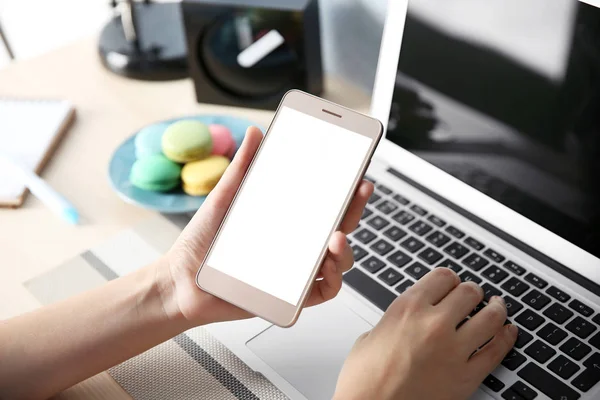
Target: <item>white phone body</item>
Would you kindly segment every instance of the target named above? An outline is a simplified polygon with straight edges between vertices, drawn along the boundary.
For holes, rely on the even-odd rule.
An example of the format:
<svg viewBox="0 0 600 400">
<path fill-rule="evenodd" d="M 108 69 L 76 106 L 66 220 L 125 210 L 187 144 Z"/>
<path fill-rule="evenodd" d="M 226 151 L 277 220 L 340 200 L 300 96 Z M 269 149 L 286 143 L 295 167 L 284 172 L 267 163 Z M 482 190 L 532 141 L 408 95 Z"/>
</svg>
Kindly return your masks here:
<svg viewBox="0 0 600 400">
<path fill-rule="evenodd" d="M 202 289 L 279 326 L 288 327 L 295 323 L 311 290 L 320 268 L 326 256 L 330 237 L 338 228 L 362 179 L 383 132 L 382 124 L 378 120 L 294 89 L 285 95 L 265 136 L 255 155 L 197 274 L 197 284 Z"/>
</svg>

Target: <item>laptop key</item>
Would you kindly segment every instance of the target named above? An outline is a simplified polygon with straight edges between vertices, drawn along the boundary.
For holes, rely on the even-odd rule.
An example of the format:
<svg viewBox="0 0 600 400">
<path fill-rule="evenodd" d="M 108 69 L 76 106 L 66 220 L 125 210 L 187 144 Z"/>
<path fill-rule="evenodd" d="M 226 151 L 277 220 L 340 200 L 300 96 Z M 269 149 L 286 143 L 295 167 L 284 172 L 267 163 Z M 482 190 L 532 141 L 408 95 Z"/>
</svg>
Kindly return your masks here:
<svg viewBox="0 0 600 400">
<path fill-rule="evenodd" d="M 420 216 L 424 216 L 428 214 L 428 211 L 419 206 L 415 204 L 413 204 L 410 208 L 411 210 Z"/>
<path fill-rule="evenodd" d="M 381 212 L 386 215 L 391 213 L 397 210 L 398 206 L 390 201 L 386 200 L 377 205 L 376 208 Z"/>
<path fill-rule="evenodd" d="M 398 194 L 395 194 L 393 197 L 394 200 L 402 205 L 407 205 L 411 202 L 409 200 L 402 196 Z"/>
<path fill-rule="evenodd" d="M 409 227 L 410 230 L 416 234 L 420 236 L 423 236 L 433 230 L 432 226 L 422 221 L 418 221 Z"/>
<path fill-rule="evenodd" d="M 392 215 L 392 219 L 402 225 L 406 225 L 407 224 L 415 219 L 415 216 L 410 213 L 406 211 L 402 210 L 394 215 L 393 217 Z"/>
<path fill-rule="evenodd" d="M 415 238 L 411 237 L 409 237 L 400 244 L 401 246 L 412 253 L 414 253 L 418 251 L 424 247 L 425 246 L 422 242 Z"/>
<path fill-rule="evenodd" d="M 434 264 L 443 258 L 442 254 L 441 254 L 432 248 L 427 248 L 420 253 L 419 253 L 418 257 L 422 260 L 426 262 L 427 264 L 432 265 Z"/>
<path fill-rule="evenodd" d="M 504 279 L 508 277 L 508 273 L 505 271 L 496 266 L 492 266 L 488 268 L 483 272 L 482 271 L 482 275 L 494 283 L 497 284 L 504 280 Z"/>
<path fill-rule="evenodd" d="M 383 311 L 386 311 L 389 306 L 397 297 L 394 293 L 390 291 L 361 271 L 355 268 L 349 271 L 343 275 L 343 280 L 349 285 Z"/>
<path fill-rule="evenodd" d="M 482 282 L 482 279 L 477 276 L 473 274 L 468 271 L 464 271 L 460 276 L 461 281 L 463 282 L 467 282 L 472 281 L 478 284 Z"/>
<path fill-rule="evenodd" d="M 566 329 L 568 330 L 580 338 L 584 339 L 590 336 L 597 328 L 591 323 L 578 316 L 572 320 L 566 325 Z"/>
<path fill-rule="evenodd" d="M 476 271 L 480 270 L 484 267 L 489 264 L 489 261 L 475 253 L 472 253 L 462 261 L 463 264 Z"/>
<path fill-rule="evenodd" d="M 399 282 L 404 278 L 402 274 L 392 268 L 389 268 L 384 271 L 378 275 L 378 278 L 390 286 L 393 286 Z"/>
<path fill-rule="evenodd" d="M 509 369 L 509 370 L 514 371 L 526 361 L 526 357 L 521 354 L 520 353 L 513 349 L 506 355 L 502 362 L 502 365 Z"/>
<path fill-rule="evenodd" d="M 444 230 L 448 233 L 458 239 L 460 239 L 464 237 L 465 235 L 465 233 L 458 229 L 450 225 Z"/>
<path fill-rule="evenodd" d="M 593 367 L 588 367 L 572 381 L 573 386 L 574 386 L 578 389 L 583 392 L 587 392 L 593 387 L 600 381 L 600 369 Z"/>
<path fill-rule="evenodd" d="M 510 317 L 514 315 L 523 308 L 523 305 L 511 297 L 509 296 L 504 296 L 504 298 L 507 310 L 507 315 Z"/>
<path fill-rule="evenodd" d="M 392 190 L 385 186 L 381 184 L 377 184 L 376 187 L 378 190 L 387 195 L 391 194 L 392 192 Z"/>
<path fill-rule="evenodd" d="M 375 193 L 374 192 L 368 200 L 368 204 L 373 204 L 380 200 L 381 198 L 382 197 Z"/>
<path fill-rule="evenodd" d="M 493 391 L 498 392 L 502 390 L 505 386 L 505 384 L 499 380 L 499 379 L 494 376 L 490 374 L 484 379 L 483 384 Z"/>
<path fill-rule="evenodd" d="M 432 223 L 436 226 L 441 228 L 442 227 L 446 225 L 446 222 L 438 217 L 432 214 L 427 218 L 428 221 Z"/>
<path fill-rule="evenodd" d="M 430 272 L 430 269 L 426 267 L 422 264 L 418 262 L 416 262 L 409 267 L 404 271 L 412 277 L 417 280 L 421 279 L 424 276 L 429 272 Z"/>
<path fill-rule="evenodd" d="M 541 289 L 542 289 L 548 285 L 548 283 L 544 280 L 537 276 L 532 273 L 529 273 L 529 274 L 525 276 L 525 280 L 531 283 L 535 286 Z"/>
<path fill-rule="evenodd" d="M 572 337 L 568 339 L 565 343 L 560 346 L 560 350 L 565 354 L 575 360 L 578 361 L 582 360 L 591 350 L 591 348 L 577 339 Z"/>
<path fill-rule="evenodd" d="M 532 362 L 530 362 L 517 373 L 518 376 L 553 400 L 575 400 L 580 398 L 580 395 L 574 390 L 548 372 L 543 369 Z"/>
<path fill-rule="evenodd" d="M 594 367 L 598 369 L 600 369 L 600 353 L 593 353 L 583 364 L 584 366 L 590 368 Z"/>
<path fill-rule="evenodd" d="M 524 274 L 526 271 L 526 270 L 517 264 L 511 261 L 507 261 L 504 265 L 505 268 L 520 276 Z"/>
<path fill-rule="evenodd" d="M 592 319 L 593 322 L 599 325 L 600 325 L 600 314 L 596 314 L 598 315 L 595 315 Z"/>
<path fill-rule="evenodd" d="M 515 345 L 516 348 L 521 348 L 528 344 L 533 338 L 533 335 L 532 335 L 525 330 L 523 329 L 519 329 L 517 339 Z"/>
<path fill-rule="evenodd" d="M 558 324 L 562 324 L 574 315 L 574 313 L 565 307 L 558 303 L 554 303 L 545 310 L 543 314 L 551 319 Z"/>
<path fill-rule="evenodd" d="M 540 316 L 531 310 L 527 309 L 516 317 L 515 321 L 524 327 L 531 331 L 535 330 L 545 322 L 545 318 Z"/>
<path fill-rule="evenodd" d="M 588 340 L 590 344 L 598 349 L 600 349 L 600 333 L 598 333 Z"/>
<path fill-rule="evenodd" d="M 548 294 L 557 300 L 564 303 L 565 302 L 571 299 L 571 296 L 565 293 L 559 289 L 554 286 L 550 286 L 547 290 L 546 288 L 546 293 Z"/>
<path fill-rule="evenodd" d="M 590 368 L 594 367 L 600 369 L 600 353 L 593 353 L 583 364 L 583 366 L 586 367 Z"/>
<path fill-rule="evenodd" d="M 485 250 L 484 255 L 485 255 L 494 261 L 498 263 L 502 263 L 506 258 L 502 255 L 490 248 L 489 248 Z"/>
<path fill-rule="evenodd" d="M 508 389 L 502 393 L 502 398 L 506 400 L 525 400 L 525 399 L 510 389 Z"/>
<path fill-rule="evenodd" d="M 555 350 L 548 345 L 539 340 L 537 340 L 525 349 L 525 353 L 543 365 L 546 362 L 556 354 L 556 350 Z"/>
<path fill-rule="evenodd" d="M 550 298 L 546 296 L 540 292 L 534 289 L 527 294 L 522 300 L 526 304 L 537 310 L 540 310 L 546 306 L 550 302 Z"/>
<path fill-rule="evenodd" d="M 537 332 L 537 336 L 543 339 L 552 345 L 556 346 L 561 342 L 568 336 L 566 332 L 558 327 L 552 323 L 548 323 L 541 329 Z"/>
<path fill-rule="evenodd" d="M 367 244 L 374 240 L 377 236 L 376 234 L 365 228 L 364 228 L 353 235 L 355 239 L 364 244 Z"/>
<path fill-rule="evenodd" d="M 590 307 L 584 304 L 575 298 L 574 300 L 569 303 L 569 307 L 582 315 L 586 317 L 589 317 L 594 314 L 594 310 Z"/>
<path fill-rule="evenodd" d="M 574 386 L 582 391 L 586 392 L 587 391 L 600 381 L 600 353 L 595 353 L 591 356 L 583 363 L 586 368 L 580 375 L 575 378 L 572 382 Z"/>
<path fill-rule="evenodd" d="M 386 227 L 390 222 L 381 217 L 377 216 L 375 216 L 367 222 L 367 224 L 377 230 L 380 230 Z"/>
<path fill-rule="evenodd" d="M 406 236 L 407 234 L 404 230 L 398 227 L 394 226 L 392 226 L 383 233 L 385 236 L 395 241 L 397 241 Z"/>
<path fill-rule="evenodd" d="M 454 242 L 447 246 L 444 250 L 447 254 L 449 254 L 456 259 L 459 259 L 466 255 L 469 251 L 466 247 L 457 242 Z"/>
<path fill-rule="evenodd" d="M 372 256 L 362 262 L 361 265 L 363 268 L 372 273 L 375 273 L 382 269 L 386 264 L 374 256 Z"/>
<path fill-rule="evenodd" d="M 502 292 L 494 287 L 487 283 L 481 286 L 484 292 L 484 297 L 485 301 L 489 301 L 493 296 L 499 296 L 503 293 Z"/>
<path fill-rule="evenodd" d="M 355 262 L 359 261 L 367 255 L 368 253 L 367 251 L 363 249 L 359 246 L 355 244 L 352 247 L 354 259 Z"/>
<path fill-rule="evenodd" d="M 548 369 L 555 373 L 563 379 L 567 380 L 573 376 L 580 368 L 577 364 L 571 361 L 564 356 L 563 355 L 559 355 L 548 365 Z"/>
<path fill-rule="evenodd" d="M 438 262 L 438 267 L 445 267 L 450 269 L 457 273 L 458 273 L 463 269 L 460 265 L 449 259 L 445 259 L 445 260 L 439 263 Z"/>
<path fill-rule="evenodd" d="M 401 294 L 405 292 L 407 290 L 412 286 L 414 285 L 414 282 L 410 280 L 406 280 L 402 283 L 397 287 L 396 286 L 396 291 Z"/>
<path fill-rule="evenodd" d="M 512 295 L 518 297 L 528 290 L 530 286 L 527 284 L 514 277 L 512 277 L 500 287 L 505 290 Z"/>
<path fill-rule="evenodd" d="M 471 237 L 467 237 L 464 241 L 467 245 L 478 251 L 483 249 L 485 247 L 482 243 Z"/>
<path fill-rule="evenodd" d="M 387 257 L 387 260 L 394 265 L 399 268 L 403 267 L 411 261 L 412 261 L 412 257 L 409 256 L 402 252 L 403 251 L 398 250 Z"/>
<path fill-rule="evenodd" d="M 438 231 L 436 231 L 427 236 L 426 240 L 437 247 L 441 247 L 448 243 L 450 241 L 450 237 L 449 237 L 443 233 Z"/>
<path fill-rule="evenodd" d="M 532 389 L 524 383 L 520 381 L 516 381 L 510 388 L 511 390 L 521 396 L 523 399 L 528 400 L 532 400 L 538 396 L 538 393 Z"/>
<path fill-rule="evenodd" d="M 388 253 L 395 248 L 394 247 L 394 246 L 383 239 L 380 239 L 372 245 L 369 247 L 378 254 L 383 256 L 384 255 Z"/>
</svg>

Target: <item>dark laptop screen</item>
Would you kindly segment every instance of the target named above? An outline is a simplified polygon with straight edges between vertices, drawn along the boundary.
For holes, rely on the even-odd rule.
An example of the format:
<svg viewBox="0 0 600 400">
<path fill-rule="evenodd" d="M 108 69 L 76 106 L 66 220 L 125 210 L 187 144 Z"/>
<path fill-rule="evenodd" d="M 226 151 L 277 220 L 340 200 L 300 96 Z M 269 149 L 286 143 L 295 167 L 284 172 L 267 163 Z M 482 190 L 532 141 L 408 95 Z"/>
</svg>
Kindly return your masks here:
<svg viewBox="0 0 600 400">
<path fill-rule="evenodd" d="M 387 138 L 600 258 L 600 9 L 575 0 L 491 0 L 482 1 L 460 0 L 411 0 L 403 40 Z"/>
</svg>

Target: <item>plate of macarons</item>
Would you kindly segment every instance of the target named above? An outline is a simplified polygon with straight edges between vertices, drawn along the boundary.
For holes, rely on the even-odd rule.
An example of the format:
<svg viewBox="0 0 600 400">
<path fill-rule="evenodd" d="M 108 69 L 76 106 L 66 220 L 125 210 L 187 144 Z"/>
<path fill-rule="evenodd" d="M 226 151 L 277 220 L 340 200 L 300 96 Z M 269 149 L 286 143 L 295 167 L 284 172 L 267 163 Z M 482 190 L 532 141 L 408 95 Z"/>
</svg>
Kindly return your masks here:
<svg viewBox="0 0 600 400">
<path fill-rule="evenodd" d="M 158 122 L 142 128 L 120 145 L 113 155 L 109 165 L 109 179 L 114 190 L 127 202 L 149 209 L 164 213 L 190 213 L 198 210 L 211 190 L 215 187 L 241 145 L 248 127 L 256 124 L 244 119 L 230 116 L 199 115 Z"/>
</svg>

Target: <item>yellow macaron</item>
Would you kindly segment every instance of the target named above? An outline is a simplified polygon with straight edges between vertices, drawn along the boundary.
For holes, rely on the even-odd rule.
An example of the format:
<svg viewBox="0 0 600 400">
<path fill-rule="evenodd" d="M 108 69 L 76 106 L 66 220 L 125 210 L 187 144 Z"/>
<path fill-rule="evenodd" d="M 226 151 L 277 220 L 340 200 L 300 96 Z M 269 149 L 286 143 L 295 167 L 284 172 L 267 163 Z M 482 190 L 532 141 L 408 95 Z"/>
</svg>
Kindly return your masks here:
<svg viewBox="0 0 600 400">
<path fill-rule="evenodd" d="M 195 196 L 204 196 L 209 194 L 211 190 L 215 187 L 229 165 L 231 161 L 227 158 L 222 156 L 211 156 L 202 160 L 189 163 L 184 166 L 182 170 L 181 176 L 183 183 L 183 189 L 188 195 Z"/>
</svg>

